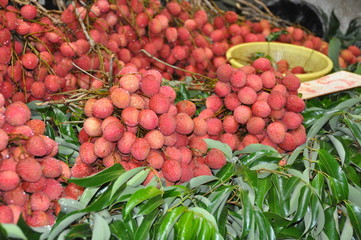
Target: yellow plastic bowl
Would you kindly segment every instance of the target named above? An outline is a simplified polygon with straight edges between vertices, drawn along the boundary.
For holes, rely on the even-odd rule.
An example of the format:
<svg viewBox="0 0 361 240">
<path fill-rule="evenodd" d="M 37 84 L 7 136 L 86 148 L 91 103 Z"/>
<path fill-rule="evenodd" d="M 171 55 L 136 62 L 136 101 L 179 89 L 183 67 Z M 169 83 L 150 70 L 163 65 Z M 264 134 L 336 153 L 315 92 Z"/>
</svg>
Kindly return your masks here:
<svg viewBox="0 0 361 240">
<path fill-rule="evenodd" d="M 250 43 L 247 43 L 236 45 L 228 49 L 226 55 L 227 59 L 232 66 L 236 68 L 240 68 L 244 65 L 250 64 L 250 60 L 249 58 L 252 54 L 260 52 L 270 56 L 274 62 L 284 59 L 288 61 L 290 68 L 297 66 L 302 66 L 306 73 L 304 74 L 296 74 L 302 82 L 313 80 L 321 77 L 329 73 L 333 69 L 333 64 L 329 57 L 320 52 L 306 47 L 290 44 L 274 42 L 254 42 Z"/>
</svg>

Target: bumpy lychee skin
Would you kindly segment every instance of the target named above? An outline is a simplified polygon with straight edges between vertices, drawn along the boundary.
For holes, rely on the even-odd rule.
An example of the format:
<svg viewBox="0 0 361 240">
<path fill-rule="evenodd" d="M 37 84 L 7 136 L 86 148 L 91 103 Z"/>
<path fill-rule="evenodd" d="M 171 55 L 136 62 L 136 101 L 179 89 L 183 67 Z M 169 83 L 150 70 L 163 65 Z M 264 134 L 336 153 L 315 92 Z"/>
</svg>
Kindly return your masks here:
<svg viewBox="0 0 361 240">
<path fill-rule="evenodd" d="M 18 175 L 15 171 L 9 170 L 2 170 L 4 171 L 0 171 L 0 190 L 3 191 L 10 191 L 14 189 L 19 185 L 20 181 L 20 179 Z"/>
<path fill-rule="evenodd" d="M 271 109 L 267 102 L 265 101 L 256 101 L 252 106 L 251 108 L 254 115 L 259 117 L 264 118 L 268 117 L 271 111 Z"/>
<path fill-rule="evenodd" d="M 223 167 L 226 163 L 226 158 L 224 154 L 221 150 L 215 148 L 211 148 L 213 149 L 210 149 L 206 156 L 205 160 L 205 164 L 211 168 L 214 169 L 219 169 Z"/>
<path fill-rule="evenodd" d="M 164 158 L 160 152 L 156 150 L 151 150 L 148 156 L 147 157 L 146 161 L 147 161 L 149 166 L 155 168 L 155 169 L 159 169 L 163 166 L 164 160 Z"/>
<path fill-rule="evenodd" d="M 8 135 L 4 130 L 0 129 L 0 151 L 4 150 L 7 146 L 8 145 L 9 137 Z"/>
<path fill-rule="evenodd" d="M 230 64 L 226 63 L 219 66 L 216 71 L 217 77 L 221 82 L 229 82 L 231 77 L 234 70 L 232 66 Z"/>
<path fill-rule="evenodd" d="M 26 202 L 27 201 L 29 196 L 24 190 L 20 184 L 19 186 L 12 190 L 3 192 L 3 198 L 4 202 L 8 205 L 17 205 L 23 207 Z"/>
<path fill-rule="evenodd" d="M 92 109 L 92 115 L 98 118 L 103 119 L 113 114 L 114 108 L 112 102 L 107 98 L 100 98 L 102 99 L 99 99 L 93 104 Z"/>
<path fill-rule="evenodd" d="M 33 193 L 30 198 L 30 206 L 33 211 L 45 211 L 49 209 L 51 203 L 49 198 L 45 193 L 41 192 L 35 192 L 37 193 Z"/>
<path fill-rule="evenodd" d="M 288 111 L 291 111 L 299 113 L 303 111 L 305 108 L 305 103 L 302 98 L 301 98 L 296 95 L 289 95 L 287 98 L 286 104 L 285 107 Z"/>
<path fill-rule="evenodd" d="M 188 134 L 192 133 L 194 128 L 194 123 L 192 119 L 188 114 L 184 113 L 178 113 L 176 116 L 176 132 L 187 135 Z"/>
<path fill-rule="evenodd" d="M 206 102 L 205 104 L 207 109 L 211 109 L 215 112 L 216 112 L 222 107 L 223 103 L 222 99 L 218 95 L 214 94 L 212 95 L 211 95 L 206 98 Z"/>
<path fill-rule="evenodd" d="M 149 131 L 144 137 L 148 142 L 150 146 L 151 149 L 159 149 L 162 147 L 163 147 L 165 139 L 164 135 L 158 130 L 156 129 Z"/>
<path fill-rule="evenodd" d="M 282 143 L 285 137 L 286 130 L 285 125 L 279 122 L 273 122 L 268 125 L 266 131 L 267 131 L 267 135 L 271 141 L 275 143 L 276 144 Z"/>
<path fill-rule="evenodd" d="M 238 92 L 238 97 L 239 101 L 243 104 L 250 105 L 254 103 L 257 99 L 257 94 L 255 90 L 250 87 L 246 86 L 244 87 L 242 87 Z"/>
<path fill-rule="evenodd" d="M 172 135 L 175 132 L 176 128 L 176 121 L 175 117 L 168 113 L 164 113 L 159 116 L 158 123 L 158 128 L 163 135 L 166 136 Z"/>
<path fill-rule="evenodd" d="M 235 70 L 231 76 L 230 78 L 230 82 L 232 86 L 236 88 L 240 88 L 244 86 L 245 86 L 247 80 L 247 76 L 245 72 L 241 70 Z"/>
<path fill-rule="evenodd" d="M 207 133 L 210 135 L 216 136 L 220 134 L 223 130 L 222 125 L 222 121 L 220 119 L 216 118 L 210 118 L 206 120 L 207 126 Z"/>
<path fill-rule="evenodd" d="M 123 109 L 129 106 L 130 102 L 130 93 L 122 88 L 116 88 L 111 91 L 110 98 L 111 102 L 118 108 Z"/>
<path fill-rule="evenodd" d="M 42 168 L 39 162 L 33 158 L 29 157 L 18 162 L 16 167 L 16 171 L 21 178 L 25 181 L 30 182 L 35 182 L 39 181 L 42 176 L 43 176 L 42 172 Z"/>
<path fill-rule="evenodd" d="M 267 102 L 272 110 L 280 110 L 285 106 L 286 102 L 286 97 L 280 92 L 276 91 L 272 91 L 269 95 L 267 99 Z"/>
<path fill-rule="evenodd" d="M 63 188 L 62 186 L 57 180 L 49 178 L 46 178 L 46 186 L 43 191 L 49 198 L 51 201 L 59 199 L 63 192 Z"/>
<path fill-rule="evenodd" d="M 243 137 L 242 142 L 243 147 L 245 147 L 251 144 L 255 144 L 259 143 L 259 139 L 257 138 L 258 137 L 252 134 L 247 134 L 247 135 Z"/>
<path fill-rule="evenodd" d="M 267 71 L 263 72 L 260 76 L 261 80 L 262 78 L 263 87 L 269 89 L 273 88 L 275 86 L 276 82 L 276 78 L 273 72 L 269 71 Z"/>
<path fill-rule="evenodd" d="M 247 122 L 246 127 L 247 131 L 251 134 L 255 135 L 260 134 L 262 133 L 265 127 L 265 123 L 264 119 L 263 119 L 259 117 L 251 117 Z"/>
<path fill-rule="evenodd" d="M 139 122 L 138 118 L 139 116 L 139 110 L 134 107 L 128 106 L 130 107 L 124 108 L 121 114 L 121 118 L 126 125 L 132 127 L 136 126 Z"/>
<path fill-rule="evenodd" d="M 98 157 L 100 158 L 104 158 L 108 156 L 114 151 L 115 147 L 115 143 L 108 141 L 103 137 L 99 137 L 94 143 L 94 154 Z"/>
<path fill-rule="evenodd" d="M 45 156 L 48 152 L 49 149 L 44 140 L 40 135 L 34 135 L 29 138 L 26 144 L 26 150 L 31 154 L 38 157 Z"/>
<path fill-rule="evenodd" d="M 202 155 L 206 154 L 208 147 L 206 142 L 201 137 L 193 136 L 189 141 L 189 146 L 192 151 L 194 157 L 195 156 L 204 156 Z"/>
<path fill-rule="evenodd" d="M 47 158 L 43 158 L 43 159 L 40 163 L 42 167 L 42 171 L 44 176 L 50 178 L 55 178 L 59 177 L 62 173 L 62 167 L 59 160 L 52 157 L 45 157 Z"/>
<path fill-rule="evenodd" d="M 224 98 L 224 106 L 229 110 L 233 111 L 241 104 L 238 98 L 238 97 L 237 93 L 233 92 L 231 93 Z"/>
<path fill-rule="evenodd" d="M 136 138 L 136 135 L 134 133 L 127 131 L 125 132 L 124 132 L 123 136 L 117 143 L 117 147 L 120 152 L 124 154 L 129 154 L 131 151 L 131 147 L 134 142 Z"/>
<path fill-rule="evenodd" d="M 30 182 L 24 181 L 21 183 L 21 187 L 23 188 L 25 192 L 29 193 L 33 193 L 36 192 L 41 191 L 45 188 L 46 184 L 46 179 L 43 175 L 38 181 L 34 182 Z"/>
<path fill-rule="evenodd" d="M 116 142 L 122 137 L 125 130 L 124 127 L 121 123 L 122 122 L 112 121 L 105 126 L 103 132 L 103 137 L 108 141 L 112 142 Z"/>
<path fill-rule="evenodd" d="M 141 126 L 146 129 L 149 130 L 155 129 L 158 125 L 158 117 L 156 113 L 152 110 L 148 109 L 141 110 L 138 116 L 138 121 Z"/>
<path fill-rule="evenodd" d="M 211 176 L 213 175 L 211 169 L 205 164 L 199 164 L 193 169 L 194 177 L 207 175 Z"/>
<path fill-rule="evenodd" d="M 194 127 L 193 134 L 200 136 L 202 136 L 206 134 L 208 129 L 208 128 L 207 124 L 205 120 L 199 117 L 195 117 L 194 119 L 193 117 Z"/>
<path fill-rule="evenodd" d="M 280 143 L 278 145 L 280 148 L 286 151 L 293 151 L 297 146 L 294 140 L 294 138 L 291 133 L 286 132 L 285 135 L 285 136 L 284 140 Z"/>
<path fill-rule="evenodd" d="M 46 132 L 45 131 L 46 126 L 44 121 L 37 119 L 32 119 L 27 122 L 26 121 L 26 125 L 30 127 L 32 130 L 34 134 L 42 135 Z M 1 140 L 1 136 L 0 138 Z M 1 146 L 0 148 L 1 150 Z"/>
<path fill-rule="evenodd" d="M 236 119 L 234 115 L 229 115 L 224 118 L 222 123 L 224 131 L 228 133 L 236 133 L 239 127 L 239 124 Z"/>
<path fill-rule="evenodd" d="M 131 147 L 131 153 L 134 158 L 140 161 L 141 161 L 145 160 L 148 156 L 150 151 L 150 145 L 146 139 L 144 138 L 136 138 Z"/>
<path fill-rule="evenodd" d="M 165 95 L 161 93 L 158 93 L 154 95 L 149 99 L 149 109 L 153 110 L 156 114 L 160 114 L 168 112 L 170 106 L 170 102 L 168 97 Z"/>
<path fill-rule="evenodd" d="M 161 170 L 165 179 L 173 183 L 179 181 L 181 177 L 182 173 L 182 169 L 180 163 L 174 160 L 166 160 L 163 164 Z"/>
<path fill-rule="evenodd" d="M 193 169 L 191 165 L 183 163 L 181 163 L 182 173 L 180 180 L 180 182 L 186 182 L 190 180 L 194 177 Z"/>
<path fill-rule="evenodd" d="M 14 215 L 12 210 L 9 206 L 5 205 L 1 205 L 0 208 L 0 223 L 3 224 L 10 224 L 14 223 Z"/>
<path fill-rule="evenodd" d="M 95 162 L 97 159 L 97 157 L 94 152 L 94 143 L 88 142 L 82 143 L 79 149 L 79 155 L 83 163 L 87 164 L 91 164 Z"/>
<path fill-rule="evenodd" d="M 305 143 L 307 139 L 307 136 L 305 128 L 302 124 L 300 127 L 296 129 L 289 132 L 293 137 L 293 139 L 296 145 L 299 146 Z"/>
<path fill-rule="evenodd" d="M 6 122 L 14 126 L 18 126 L 23 125 L 31 118 L 31 114 L 30 110 L 27 106 L 27 105 L 22 102 L 18 101 L 18 102 L 11 103 L 11 104 L 7 106 L 7 107 L 4 114 L 5 116 Z"/>
<path fill-rule="evenodd" d="M 300 79 L 295 75 L 290 73 L 291 74 L 288 74 L 283 78 L 282 83 L 287 89 L 289 91 L 296 91 L 300 87 L 301 83 Z"/>
<path fill-rule="evenodd" d="M 246 87 L 247 86 L 251 88 L 256 92 L 258 92 L 262 90 L 263 86 L 263 82 L 259 75 L 253 74 L 249 74 L 251 75 L 247 75 Z"/>
<path fill-rule="evenodd" d="M 236 121 L 241 124 L 246 124 L 248 120 L 252 117 L 252 111 L 250 107 L 245 105 L 241 105 L 235 109 L 233 114 L 235 118 Z"/>
<path fill-rule="evenodd" d="M 173 146 L 168 146 L 166 147 L 165 147 L 164 151 L 164 155 L 165 159 L 170 160 L 174 160 L 180 163 L 182 159 L 182 156 L 180 151 L 177 147 Z"/>
<path fill-rule="evenodd" d="M 258 71 L 263 72 L 267 71 L 271 68 L 272 64 L 271 66 L 271 61 L 269 59 L 261 57 L 261 58 L 256 59 L 252 64 L 253 67 Z"/>
<path fill-rule="evenodd" d="M 214 87 L 214 92 L 220 97 L 224 97 L 228 95 L 231 91 L 231 84 L 228 82 L 223 82 L 220 81 L 216 82 L 216 83 Z"/>
<path fill-rule="evenodd" d="M 288 130 L 293 130 L 299 128 L 301 125 L 303 120 L 299 114 L 294 112 L 286 111 L 283 116 L 282 119 L 282 121 L 286 126 Z"/>
<path fill-rule="evenodd" d="M 192 117 L 195 114 L 196 110 L 196 105 L 192 102 L 188 100 L 184 100 L 176 103 L 176 107 L 178 111 L 178 113 L 180 113 L 182 112 L 187 114 Z"/>
</svg>

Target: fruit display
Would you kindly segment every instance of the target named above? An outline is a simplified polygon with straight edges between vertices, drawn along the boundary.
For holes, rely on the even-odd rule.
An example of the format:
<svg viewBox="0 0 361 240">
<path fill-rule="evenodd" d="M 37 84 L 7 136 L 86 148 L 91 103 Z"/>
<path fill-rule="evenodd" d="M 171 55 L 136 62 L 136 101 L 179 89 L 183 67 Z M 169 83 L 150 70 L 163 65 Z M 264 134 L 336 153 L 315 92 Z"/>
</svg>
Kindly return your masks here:
<svg viewBox="0 0 361 240">
<path fill-rule="evenodd" d="M 256 22 L 243 19 L 234 11 L 223 11 L 217 16 L 211 16 L 203 9 L 196 9 L 187 1 L 168 1 L 163 4 L 158 0 L 98 0 L 88 3 L 73 1 L 62 11 L 49 12 L 32 1 L 27 2 L 0 0 L 0 224 L 17 224 L 22 221 L 31 228 L 57 226 L 71 210 L 97 212 L 105 205 L 88 206 L 92 197 L 110 191 L 108 187 L 102 189 L 93 182 L 83 183 L 89 179 L 97 178 L 105 171 L 113 171 L 109 179 L 123 171 L 129 174 L 147 168 L 146 174 L 135 180 L 129 194 L 118 198 L 114 207 L 142 187 L 161 189 L 194 186 L 198 179 L 206 179 L 200 185 L 217 178 L 228 169 L 233 158 L 243 159 L 254 145 L 271 153 L 272 171 L 284 170 L 295 160 L 287 161 L 292 154 L 299 154 L 299 149 L 309 143 L 304 114 L 307 105 L 298 92 L 302 81 L 294 74 L 305 73 L 301 65 L 289 70 L 287 58 L 275 63 L 263 56 L 238 69 L 231 66 L 224 55 L 230 47 L 241 43 L 265 41 L 273 34 L 282 31 L 274 41 L 301 45 L 328 54 L 328 42 L 297 27 L 289 26 L 282 29 L 272 26 L 266 18 Z M 338 60 L 342 68 L 360 62 L 360 48 L 351 45 L 341 51 Z M 58 120 L 56 114 L 40 113 L 33 107 L 52 106 L 64 106 L 64 115 L 71 116 L 77 114 L 77 121 Z M 52 130 L 54 121 L 58 125 L 67 124 L 72 130 L 65 133 Z M 122 206 L 110 212 L 126 216 L 130 210 Z M 64 207 L 64 201 L 78 202 L 82 208 Z M 244 200 L 237 192 L 229 202 Z M 77 149 L 69 154 L 63 149 L 70 145 Z M 210 140 L 219 143 L 223 148 L 210 147 Z M 201 97 L 193 98 L 188 94 L 195 89 Z M 253 169 L 234 168 L 246 175 Z M 112 199 L 118 190 L 113 190 L 107 198 Z M 159 179 L 165 183 L 152 186 Z M 99 187 L 92 194 L 90 188 Z M 256 172 L 263 174 L 261 166 Z M 212 186 L 218 191 L 220 184 Z M 158 206 L 146 206 L 154 210 Z M 204 217 L 206 213 L 196 209 Z M 180 85 L 186 93 L 182 95 Z M 187 202 L 188 196 L 181 200 Z M 230 177 L 221 180 L 229 181 Z"/>
</svg>

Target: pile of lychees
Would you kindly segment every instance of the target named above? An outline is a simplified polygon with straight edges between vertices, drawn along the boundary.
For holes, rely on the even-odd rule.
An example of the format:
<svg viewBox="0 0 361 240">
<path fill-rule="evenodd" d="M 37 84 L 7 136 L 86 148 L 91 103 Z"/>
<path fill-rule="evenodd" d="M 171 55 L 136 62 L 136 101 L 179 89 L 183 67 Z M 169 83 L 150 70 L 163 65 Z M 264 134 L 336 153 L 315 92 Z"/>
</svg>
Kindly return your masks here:
<svg viewBox="0 0 361 240">
<path fill-rule="evenodd" d="M 31 112 L 27 105 L 19 101 L 12 103 L 5 107 L 4 104 L 5 100 L 2 94 L 0 94 L 0 223 L 17 223 L 21 214 L 28 225 L 35 227 L 49 225 L 53 224 L 59 207 L 56 201 L 61 197 L 76 198 L 82 193 L 83 189 L 73 184 L 65 186 L 61 185 L 71 177 L 71 170 L 68 165 L 64 162 L 55 158 L 58 151 L 58 143 L 52 139 L 44 135 L 45 131 L 45 123 L 37 119 L 31 119 Z"/>
<path fill-rule="evenodd" d="M 175 103 L 176 94 L 170 86 L 161 86 L 161 74 L 155 70 L 148 70 L 143 74 L 139 74 L 136 68 L 128 66 L 122 69 L 123 77 L 119 79 L 119 83 L 111 87 L 109 96 L 96 99 L 89 99 L 85 104 L 84 110 L 87 118 L 79 135 L 81 143 L 79 157 L 72 170 L 79 169 L 77 177 L 82 177 L 90 175 L 95 166 L 111 166 L 115 163 L 121 163 L 126 170 L 141 166 L 150 166 L 157 170 L 158 177 L 164 177 L 168 184 L 179 184 L 199 175 L 212 175 L 212 169 L 218 169 L 225 165 L 226 161 L 225 155 L 218 149 L 208 149 L 204 139 L 208 138 L 221 141 L 229 145 L 232 150 L 240 150 L 252 143 L 259 143 L 271 146 L 282 153 L 290 152 L 306 141 L 306 134 L 301 113 L 305 107 L 304 101 L 297 95 L 297 91 L 300 86 L 300 80 L 293 74 L 282 75 L 271 67 L 271 62 L 265 58 L 259 58 L 251 65 L 245 66 L 240 69 L 234 69 L 228 64 L 221 65 L 217 70 L 218 80 L 214 87 L 214 93 L 205 100 L 205 108 L 196 117 L 196 106 L 193 102 L 186 100 Z M 147 181 L 156 173 L 152 171 Z"/>
</svg>

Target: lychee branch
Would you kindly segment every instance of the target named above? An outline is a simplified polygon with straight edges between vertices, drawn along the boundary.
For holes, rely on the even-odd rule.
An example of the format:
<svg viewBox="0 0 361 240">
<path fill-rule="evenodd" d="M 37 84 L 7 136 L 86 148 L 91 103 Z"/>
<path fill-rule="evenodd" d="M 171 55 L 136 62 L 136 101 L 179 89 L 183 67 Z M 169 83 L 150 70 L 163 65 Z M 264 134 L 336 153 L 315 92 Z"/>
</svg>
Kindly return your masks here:
<svg viewBox="0 0 361 240">
<path fill-rule="evenodd" d="M 181 71 L 197 76 L 213 81 L 215 81 L 218 79 L 214 79 L 201 74 L 189 71 L 185 69 L 180 68 L 176 66 L 175 66 L 163 61 L 147 52 L 145 49 L 141 49 L 140 52 L 142 52 L 146 54 L 149 57 L 165 65 Z"/>
<path fill-rule="evenodd" d="M 76 9 L 76 5 L 74 1 L 71 3 L 73 4 L 75 13 L 80 24 L 84 34 L 85 34 L 86 37 L 92 49 L 94 48 L 95 44 L 95 43 L 91 37 L 90 36 L 82 19 L 80 13 L 79 14 L 77 7 Z"/>
</svg>

